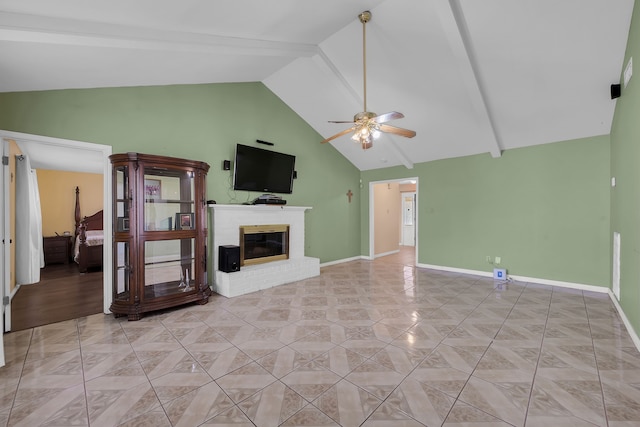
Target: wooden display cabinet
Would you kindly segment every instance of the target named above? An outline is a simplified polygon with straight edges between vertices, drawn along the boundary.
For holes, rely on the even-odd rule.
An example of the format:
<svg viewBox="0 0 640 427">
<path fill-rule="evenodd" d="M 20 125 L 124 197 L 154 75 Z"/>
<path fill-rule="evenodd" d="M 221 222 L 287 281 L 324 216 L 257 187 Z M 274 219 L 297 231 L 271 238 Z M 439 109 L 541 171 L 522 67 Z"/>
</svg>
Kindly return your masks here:
<svg viewBox="0 0 640 427">
<path fill-rule="evenodd" d="M 203 162 L 136 153 L 110 155 L 112 166 L 114 231 L 113 236 L 113 300 L 110 309 L 117 316 L 127 315 L 129 320 L 139 320 L 143 313 L 193 302 L 207 304 L 211 291 L 207 283 L 206 260 L 207 227 L 206 214 L 206 194 L 205 183 L 209 165 Z"/>
</svg>

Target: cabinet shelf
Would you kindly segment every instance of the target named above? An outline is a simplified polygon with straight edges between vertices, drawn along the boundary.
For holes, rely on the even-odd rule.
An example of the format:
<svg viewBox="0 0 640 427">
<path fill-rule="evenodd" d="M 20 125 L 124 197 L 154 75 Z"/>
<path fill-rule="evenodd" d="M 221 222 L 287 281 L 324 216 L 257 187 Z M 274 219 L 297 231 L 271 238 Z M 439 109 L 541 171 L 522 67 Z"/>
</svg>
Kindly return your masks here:
<svg viewBox="0 0 640 427">
<path fill-rule="evenodd" d="M 154 204 L 193 204 L 195 200 L 186 200 L 166 199 L 145 199 L 145 203 Z"/>
<path fill-rule="evenodd" d="M 127 315 L 129 320 L 139 320 L 145 312 L 164 309 L 192 302 L 207 304 L 211 291 L 207 283 L 206 260 L 207 225 L 205 204 L 196 201 L 206 200 L 206 175 L 210 166 L 203 162 L 137 153 L 115 154 L 110 157 L 113 166 L 114 212 L 113 257 L 114 261 L 113 300 L 110 309 L 117 316 Z"/>
</svg>

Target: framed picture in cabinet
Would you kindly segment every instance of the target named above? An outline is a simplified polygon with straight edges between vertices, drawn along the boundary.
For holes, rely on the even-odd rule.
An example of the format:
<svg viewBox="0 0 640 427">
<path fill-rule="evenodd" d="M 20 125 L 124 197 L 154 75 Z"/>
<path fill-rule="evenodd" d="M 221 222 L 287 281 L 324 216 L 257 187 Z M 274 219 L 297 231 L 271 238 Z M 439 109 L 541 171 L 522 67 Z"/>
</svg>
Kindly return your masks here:
<svg viewBox="0 0 640 427">
<path fill-rule="evenodd" d="M 117 231 L 129 231 L 129 218 L 127 217 L 118 217 L 117 220 Z"/>
<path fill-rule="evenodd" d="M 156 179 L 144 179 L 144 185 L 145 199 L 157 200 L 161 198 L 161 181 Z"/>
<path fill-rule="evenodd" d="M 194 213 L 176 213 L 176 219 L 175 224 L 176 230 L 190 230 L 194 228 Z"/>
</svg>

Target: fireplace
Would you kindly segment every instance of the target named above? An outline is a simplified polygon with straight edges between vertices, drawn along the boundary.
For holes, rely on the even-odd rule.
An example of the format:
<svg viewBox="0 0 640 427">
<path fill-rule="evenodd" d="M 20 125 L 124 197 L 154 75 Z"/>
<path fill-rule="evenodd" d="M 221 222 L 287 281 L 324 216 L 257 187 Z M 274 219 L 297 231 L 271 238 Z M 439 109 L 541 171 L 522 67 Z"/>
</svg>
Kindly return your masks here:
<svg viewBox="0 0 640 427">
<path fill-rule="evenodd" d="M 247 224 L 260 225 L 270 229 L 274 227 L 267 224 L 285 224 L 288 229 L 288 240 L 285 240 L 288 251 L 288 257 L 273 262 L 269 262 L 243 266 L 239 271 L 225 272 L 218 269 L 214 271 L 213 289 L 216 293 L 229 298 L 254 292 L 318 276 L 320 274 L 319 259 L 305 256 L 305 212 L 311 208 L 307 207 L 284 205 L 236 205 L 212 204 L 208 207 L 212 214 L 213 231 L 210 235 L 212 247 L 217 248 L 223 245 L 241 246 L 239 229 Z M 214 249 L 212 266 L 219 266 L 219 251 Z"/>
<path fill-rule="evenodd" d="M 241 266 L 265 263 L 273 261 L 289 259 L 289 225 L 285 224 L 277 225 L 260 225 L 240 226 L 240 262 Z"/>
</svg>

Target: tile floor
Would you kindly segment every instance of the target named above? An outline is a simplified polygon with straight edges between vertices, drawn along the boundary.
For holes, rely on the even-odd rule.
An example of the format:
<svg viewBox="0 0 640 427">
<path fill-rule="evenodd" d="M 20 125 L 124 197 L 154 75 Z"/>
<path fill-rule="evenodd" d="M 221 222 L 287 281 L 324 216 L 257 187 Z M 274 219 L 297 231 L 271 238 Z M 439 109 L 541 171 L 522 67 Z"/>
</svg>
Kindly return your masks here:
<svg viewBox="0 0 640 427">
<path fill-rule="evenodd" d="M 0 426 L 357 426 L 640 426 L 640 356 L 607 295 L 522 283 L 496 284 L 491 279 L 421 269 L 388 259 L 373 261 L 357 261 L 323 268 L 319 277 L 235 298 L 213 297 L 207 305 L 192 305 L 130 322 L 101 314 L 4 335 L 8 365 L 0 369 Z"/>
</svg>

